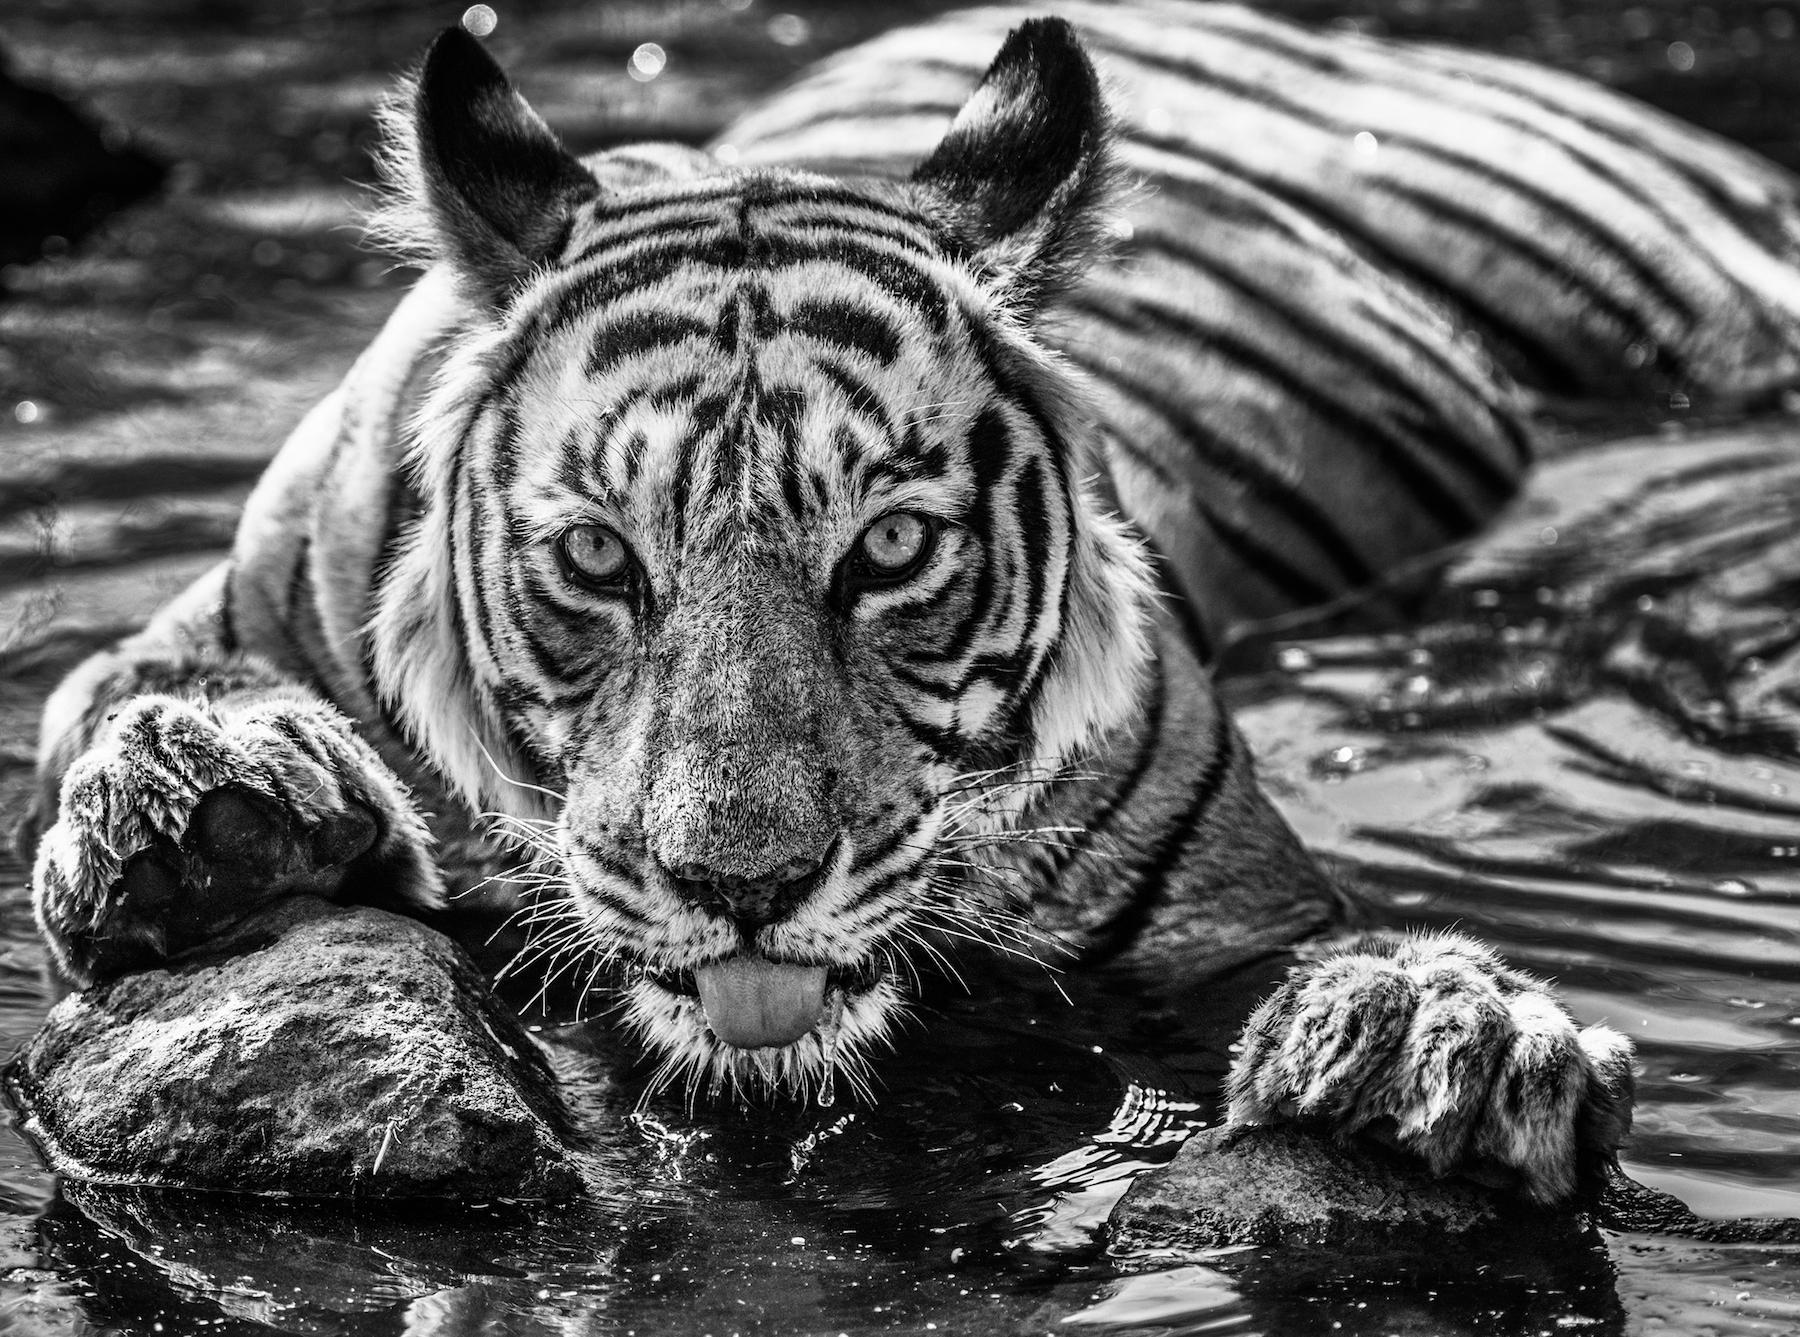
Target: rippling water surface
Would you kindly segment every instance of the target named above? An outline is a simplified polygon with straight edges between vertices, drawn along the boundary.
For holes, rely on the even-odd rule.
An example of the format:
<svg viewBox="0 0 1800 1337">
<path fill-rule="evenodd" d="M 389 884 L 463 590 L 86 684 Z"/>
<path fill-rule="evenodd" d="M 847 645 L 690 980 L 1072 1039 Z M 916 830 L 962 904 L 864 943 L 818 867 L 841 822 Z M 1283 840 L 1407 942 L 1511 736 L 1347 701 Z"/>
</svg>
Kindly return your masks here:
<svg viewBox="0 0 1800 1337">
<path fill-rule="evenodd" d="M 947 995 L 930 1027 L 902 1038 L 881 1101 L 723 1117 L 634 1103 L 580 1028 L 542 1030 L 601 1147 L 612 1192 L 576 1211 L 527 1213 L 499 1204 L 423 1220 L 403 1214 L 60 1191 L 16 1134 L 0 1128 L 0 1330 L 28 1331 L 392 1333 L 869 1332 L 1439 1333 L 1800 1332 L 1800 1262 L 1789 1249 L 1612 1234 L 1580 1256 L 1364 1263 L 1258 1251 L 1108 1261 L 1094 1233 L 1129 1178 L 1210 1117 L 1230 1030 L 1261 980 L 1220 988 L 1217 1033 L 1193 1034 L 1168 1069 L 1135 1056 L 1133 1037 L 1158 1024 L 1089 984 L 1025 980 L 1005 1007 Z M 1629 1170 L 1709 1215 L 1800 1215 L 1800 423 L 1694 423 L 1664 404 L 1584 427 L 1498 532 L 1448 565 L 1441 587 L 1404 631 L 1341 614 L 1281 628 L 1235 651 L 1226 683 L 1278 802 L 1314 848 L 1367 889 L 1383 917 L 1468 928 L 1559 983 L 1578 1015 L 1630 1031 L 1645 1065 Z M 11 823 L 28 784 L 36 707 L 61 673 L 217 559 L 250 483 L 290 423 L 334 382 L 405 284 L 353 237 L 374 96 L 452 11 L 365 0 L 236 6 L 196 0 L 12 0 L 1 37 L 19 68 L 77 93 L 177 165 L 169 195 L 121 217 L 74 253 L 5 272 L 0 308 L 0 817 Z M 826 50 L 942 5 L 721 5 L 502 5 L 496 49 L 577 148 L 658 134 L 700 141 L 764 89 Z M 1464 40 L 1587 71 L 1800 166 L 1800 12 L 1794 5 L 1402 0 L 1361 9 L 1335 0 L 1292 0 L 1279 7 L 1313 20 Z M 19 863 L 0 861 L 0 1046 L 29 1035 L 48 1006 Z M 661 45 L 668 63 L 644 83 L 624 72 L 642 42 Z"/>
</svg>

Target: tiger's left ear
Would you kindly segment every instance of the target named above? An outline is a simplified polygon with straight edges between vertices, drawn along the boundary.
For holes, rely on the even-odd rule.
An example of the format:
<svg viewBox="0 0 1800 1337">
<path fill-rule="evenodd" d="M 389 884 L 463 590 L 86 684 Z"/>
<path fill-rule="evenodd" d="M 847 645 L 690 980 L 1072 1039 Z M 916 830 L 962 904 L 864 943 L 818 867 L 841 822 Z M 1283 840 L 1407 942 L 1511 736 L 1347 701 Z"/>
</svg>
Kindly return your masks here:
<svg viewBox="0 0 1800 1337">
<path fill-rule="evenodd" d="M 383 114 L 387 135 L 385 167 L 393 198 L 375 222 L 382 239 L 427 260 L 447 259 L 479 296 L 498 304 L 524 283 L 534 268 L 559 253 L 576 209 L 601 191 L 597 181 L 527 104 L 477 39 L 460 28 L 448 28 L 433 42 L 408 98 L 404 92 Z"/>
<path fill-rule="evenodd" d="M 1027 315 L 1081 276 L 1079 271 L 1103 252 L 1109 200 L 1116 182 L 1111 153 L 1112 121 L 1095 71 L 1069 22 L 1039 17 L 1014 29 L 940 144 L 912 175 L 926 209 L 947 233 L 952 249 L 995 274 L 1008 301 Z"/>
</svg>

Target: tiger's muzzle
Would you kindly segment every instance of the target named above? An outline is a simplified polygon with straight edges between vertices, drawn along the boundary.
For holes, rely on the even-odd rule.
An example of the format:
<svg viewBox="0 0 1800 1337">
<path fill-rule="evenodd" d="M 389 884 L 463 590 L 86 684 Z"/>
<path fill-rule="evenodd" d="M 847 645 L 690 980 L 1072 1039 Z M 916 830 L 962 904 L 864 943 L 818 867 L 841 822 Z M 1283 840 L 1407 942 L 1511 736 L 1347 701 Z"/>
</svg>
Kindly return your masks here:
<svg viewBox="0 0 1800 1337">
<path fill-rule="evenodd" d="M 722 1043 L 741 1049 L 788 1046 L 816 1029 L 826 1016 L 828 972 L 825 966 L 774 961 L 751 949 L 694 971 L 694 983 L 707 1025 Z M 835 836 L 822 857 L 794 857 L 758 877 L 745 877 L 691 861 L 664 872 L 682 899 L 714 916 L 730 920 L 750 942 L 758 928 L 784 920 L 820 886 L 839 842 Z"/>
</svg>

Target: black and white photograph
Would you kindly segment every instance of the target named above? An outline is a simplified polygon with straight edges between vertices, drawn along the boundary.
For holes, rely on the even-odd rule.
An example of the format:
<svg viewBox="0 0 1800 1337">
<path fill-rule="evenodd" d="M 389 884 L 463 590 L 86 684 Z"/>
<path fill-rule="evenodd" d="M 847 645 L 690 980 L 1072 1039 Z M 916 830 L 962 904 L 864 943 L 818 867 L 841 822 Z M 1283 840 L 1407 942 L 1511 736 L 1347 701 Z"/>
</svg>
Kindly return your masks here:
<svg viewBox="0 0 1800 1337">
<path fill-rule="evenodd" d="M 669 0 L 0 0 L 0 1333 L 32 1337 L 1780 1337 L 1800 1333 L 1800 0 Z"/>
</svg>

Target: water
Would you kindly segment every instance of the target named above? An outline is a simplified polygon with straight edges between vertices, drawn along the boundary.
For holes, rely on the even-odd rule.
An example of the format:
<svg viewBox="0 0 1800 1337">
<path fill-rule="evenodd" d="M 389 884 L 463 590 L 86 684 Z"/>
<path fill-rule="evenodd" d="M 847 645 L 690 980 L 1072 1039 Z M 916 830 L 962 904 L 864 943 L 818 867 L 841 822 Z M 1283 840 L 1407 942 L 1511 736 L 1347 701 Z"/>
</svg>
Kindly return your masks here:
<svg viewBox="0 0 1800 1337">
<path fill-rule="evenodd" d="M 1217 1033 L 1183 1035 L 1167 1067 L 1140 1056 L 1172 1023 L 1123 1006 L 1097 983 L 993 979 L 1008 1005 L 943 993 L 930 1026 L 903 1035 L 874 1106 L 840 1086 L 832 1106 L 699 1116 L 617 1085 L 593 1034 L 540 1022 L 612 1187 L 591 1204 L 549 1213 L 496 1204 L 421 1219 L 372 1207 L 252 1207 L 207 1197 L 62 1193 L 15 1133 L 0 1129 L 0 1329 L 29 1332 L 567 1333 L 694 1332 L 1767 1333 L 1800 1330 L 1800 1264 L 1789 1250 L 1612 1234 L 1570 1257 L 1341 1262 L 1265 1251 L 1109 1261 L 1094 1233 L 1129 1178 L 1211 1117 L 1231 1027 L 1261 979 L 1220 986 Z M 1553 462 L 1511 522 L 1457 562 L 1405 632 L 1329 616 L 1275 630 L 1234 653 L 1226 684 L 1277 801 L 1315 850 L 1372 890 L 1381 915 L 1472 930 L 1558 982 L 1582 1021 L 1606 1020 L 1635 1036 L 1645 1068 L 1629 1170 L 1710 1215 L 1800 1215 L 1800 525 L 1800 459 L 1791 422 L 1693 424 L 1665 405 L 1581 430 L 1625 443 Z M 371 100 L 450 12 L 423 16 L 374 0 L 299 5 L 11 0 L 5 39 L 20 68 L 62 80 L 179 164 L 170 196 L 121 219 L 71 257 L 9 273 L 0 316 L 0 812 L 9 823 L 27 791 L 36 706 L 61 673 L 214 561 L 250 483 L 293 419 L 333 383 L 405 285 L 349 232 L 367 162 Z M 495 48 L 578 149 L 655 133 L 700 140 L 775 82 L 825 50 L 943 5 L 770 6 L 500 6 Z M 1483 0 L 1293 0 L 1281 7 L 1309 18 L 1462 40 L 1583 69 L 1800 166 L 1800 6 Z M 29 1035 L 47 1004 L 18 862 L 1 858 L 0 1048 Z"/>
</svg>

